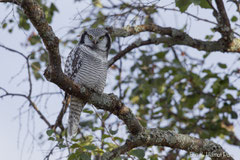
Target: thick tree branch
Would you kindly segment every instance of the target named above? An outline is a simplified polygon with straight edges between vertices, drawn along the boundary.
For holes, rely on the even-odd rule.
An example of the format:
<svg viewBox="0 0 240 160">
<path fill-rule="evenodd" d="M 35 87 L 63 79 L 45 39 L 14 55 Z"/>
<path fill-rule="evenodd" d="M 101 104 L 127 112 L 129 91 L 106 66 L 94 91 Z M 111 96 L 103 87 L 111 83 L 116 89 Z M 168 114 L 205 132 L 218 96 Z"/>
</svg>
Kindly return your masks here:
<svg viewBox="0 0 240 160">
<path fill-rule="evenodd" d="M 187 135 L 181 134 L 177 134 L 176 132 L 172 131 L 166 131 L 159 129 L 148 129 L 150 130 L 146 130 L 140 134 L 131 138 L 131 139 L 127 140 L 125 144 L 109 152 L 104 153 L 102 157 L 102 160 L 110 160 L 114 158 L 119 156 L 119 155 L 127 152 L 136 147 L 142 146 L 146 146 L 146 147 L 155 145 L 156 146 L 167 146 L 173 148 L 181 149 L 185 150 L 189 152 L 193 152 L 206 155 L 212 158 L 212 159 L 227 160 L 233 160 L 233 159 L 228 153 L 223 150 L 221 146 L 211 141 L 195 138 Z"/>
<path fill-rule="evenodd" d="M 108 68 L 118 60 L 123 57 L 128 53 L 134 49 L 146 45 L 154 44 L 157 45 L 162 43 L 167 44 L 168 44 L 169 47 L 176 45 L 183 45 L 190 46 L 199 50 L 208 51 L 208 52 L 219 51 L 226 52 L 226 49 L 224 45 L 222 44 L 224 44 L 223 40 L 219 41 L 210 41 L 210 42 L 193 39 L 189 36 L 183 32 L 179 32 L 179 34 L 178 34 L 173 37 L 167 37 L 153 38 L 143 41 L 140 39 L 134 42 L 114 56 L 113 58 L 108 61 Z M 232 43 L 229 45 L 229 49 L 227 51 L 234 52 L 240 52 L 240 40 L 238 39 L 234 39 Z"/>
<path fill-rule="evenodd" d="M 50 25 L 48 25 L 48 23 L 45 17 L 45 15 L 39 4 L 36 1 L 32 0 L 23 0 L 21 4 L 21 6 L 24 10 L 25 13 L 28 17 L 38 32 L 44 43 L 49 53 L 50 67 L 51 72 L 57 72 L 59 73 L 60 77 L 63 73 L 61 67 L 61 59 L 59 53 L 59 40 L 54 33 Z M 54 74 L 50 76 L 51 79 L 55 79 L 59 78 L 58 75 L 58 74 Z"/>
<path fill-rule="evenodd" d="M 145 42 L 138 41 L 133 43 L 139 44 L 140 45 L 135 45 L 137 47 L 133 47 L 134 45 L 135 44 L 132 44 L 128 47 L 132 48 L 136 48 L 139 46 L 144 45 L 148 45 L 145 43 L 148 43 L 149 45 L 149 41 L 153 41 L 150 44 L 154 44 L 154 42 L 156 42 L 155 44 L 164 43 L 170 45 L 170 46 L 177 45 L 184 45 L 188 46 L 201 50 L 209 52 L 217 51 L 224 52 L 239 52 L 240 49 L 239 46 L 232 42 L 231 44 L 226 46 L 226 40 L 222 39 L 220 39 L 217 41 L 205 41 L 193 38 L 186 33 L 180 30 L 169 27 L 163 27 L 153 24 L 148 24 L 150 25 L 145 25 L 129 26 L 122 28 L 115 28 L 109 27 L 105 28 L 114 36 L 119 37 L 125 37 L 138 34 L 139 33 L 149 31 L 147 32 L 152 32 L 157 33 L 163 36 L 167 36 L 168 37 L 152 38 L 150 39 Z"/>
</svg>

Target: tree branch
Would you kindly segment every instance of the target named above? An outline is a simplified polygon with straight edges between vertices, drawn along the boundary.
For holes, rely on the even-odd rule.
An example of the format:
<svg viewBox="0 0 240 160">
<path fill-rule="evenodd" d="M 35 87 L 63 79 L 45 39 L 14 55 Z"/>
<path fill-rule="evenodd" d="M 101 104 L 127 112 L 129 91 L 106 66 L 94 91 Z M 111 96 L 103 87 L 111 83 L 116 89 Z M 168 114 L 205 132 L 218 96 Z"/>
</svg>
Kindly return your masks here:
<svg viewBox="0 0 240 160">
<path fill-rule="evenodd" d="M 57 127 L 60 127 L 63 132 L 64 128 L 64 125 L 63 127 L 62 121 L 63 117 L 66 112 L 67 109 L 70 102 L 70 97 L 69 95 L 65 95 L 65 97 L 63 103 L 62 108 L 59 114 L 58 115 L 54 125 L 53 125 L 52 129 L 55 130 L 56 130 Z"/>
<path fill-rule="evenodd" d="M 216 3 L 218 10 L 220 18 L 219 20 L 220 24 L 219 28 L 220 32 L 221 33 L 223 37 L 222 38 L 226 40 L 228 43 L 229 44 L 233 39 L 233 32 L 231 28 L 230 22 L 226 12 L 224 4 L 222 0 L 216 0 Z"/>
<path fill-rule="evenodd" d="M 118 28 L 106 27 L 106 28 L 113 36 L 120 37 L 125 37 L 138 34 L 145 31 L 157 33 L 163 36 L 167 36 L 168 37 L 152 38 L 146 41 L 141 42 L 139 40 L 130 45 L 128 49 L 132 48 L 133 49 L 138 47 L 142 45 L 164 43 L 170 45 L 168 46 L 179 45 L 184 45 L 188 46 L 201 50 L 209 52 L 217 51 L 224 52 L 239 52 L 240 48 L 240 46 L 232 42 L 229 46 L 225 46 L 226 40 L 222 39 L 220 39 L 217 41 L 205 41 L 193 38 L 186 33 L 180 30 L 169 27 L 163 27 L 153 24 L 148 24 L 150 25 L 145 25 L 129 26 L 122 28 Z M 108 63 L 111 64 L 113 60 L 113 59 Z"/>
<path fill-rule="evenodd" d="M 183 45 L 190 46 L 199 50 L 210 52 L 219 51 L 225 52 L 229 51 L 234 52 L 240 52 L 240 40 L 238 39 L 234 39 L 232 43 L 229 45 L 229 49 L 226 50 L 225 46 L 222 44 L 224 43 L 223 40 L 217 41 L 211 41 L 209 42 L 196 39 L 193 39 L 189 36 L 183 32 L 180 32 L 178 33 L 172 37 L 165 37 L 155 38 L 151 38 L 147 40 L 143 41 L 141 39 L 137 40 L 121 51 L 108 61 L 108 68 L 118 60 L 123 57 L 128 53 L 134 49 L 146 45 L 154 44 L 157 45 L 162 43 L 167 44 L 168 44 L 169 47 L 171 47 L 175 45 Z"/>
<path fill-rule="evenodd" d="M 0 98 L 3 98 L 9 96 L 15 96 L 22 97 L 26 99 L 27 99 L 30 104 L 40 117 L 47 125 L 50 129 L 51 125 L 47 119 L 41 112 L 36 105 L 31 99 L 31 98 L 23 94 L 15 93 L 10 93 L 6 91 L 8 90 L 3 89 L 5 88 L 0 87 L 0 90 L 2 90 L 6 93 L 2 95 L 1 94 Z"/>
<path fill-rule="evenodd" d="M 22 53 L 16 50 L 5 46 L 1 44 L 0 43 L 0 47 L 1 47 L 7 50 L 18 54 L 24 58 L 26 60 L 29 58 Z"/>
<path fill-rule="evenodd" d="M 1 2 L 4 3 L 13 3 L 19 5 L 21 4 L 21 1 L 19 0 L 0 0 L 0 4 Z"/>
<path fill-rule="evenodd" d="M 221 0 L 215 0 L 217 7 L 218 11 L 214 8 L 211 1 L 209 0 L 207 0 L 208 4 L 210 5 L 213 10 L 213 15 L 216 19 L 218 23 L 216 30 L 222 35 L 223 43 L 224 41 L 223 45 L 226 47 L 229 47 L 229 45 L 233 40 L 234 39 L 233 32 L 231 28 L 230 22 L 227 15 L 224 5 L 223 1 Z"/>
<path fill-rule="evenodd" d="M 172 148 L 181 149 L 185 150 L 189 152 L 193 152 L 206 155 L 212 158 L 212 159 L 227 160 L 233 160 L 233 158 L 225 151 L 224 151 L 220 145 L 208 140 L 205 140 L 192 137 L 187 135 L 181 134 L 179 134 L 173 131 L 166 131 L 159 129 L 148 129 L 150 130 L 146 130 L 140 134 L 131 138 L 131 139 L 127 140 L 125 144 L 109 152 L 104 153 L 102 157 L 102 160 L 110 160 L 114 158 L 119 156 L 119 155 L 127 152 L 136 147 L 142 146 L 146 146 L 147 147 L 155 145 L 156 146 L 167 146 Z"/>
<path fill-rule="evenodd" d="M 40 6 L 36 1 L 32 0 L 23 0 L 21 4 L 21 6 L 24 10 L 25 13 L 28 17 L 38 32 L 44 43 L 49 53 L 50 67 L 51 72 L 59 72 L 59 74 L 61 76 L 63 73 L 61 67 L 61 60 L 59 52 L 59 40 L 56 36 L 52 29 L 52 28 L 48 23 L 45 17 L 45 15 L 41 7 Z M 49 77 L 54 79 L 59 78 L 59 77 L 53 77 L 59 75 L 54 73 L 52 77 Z"/>
</svg>

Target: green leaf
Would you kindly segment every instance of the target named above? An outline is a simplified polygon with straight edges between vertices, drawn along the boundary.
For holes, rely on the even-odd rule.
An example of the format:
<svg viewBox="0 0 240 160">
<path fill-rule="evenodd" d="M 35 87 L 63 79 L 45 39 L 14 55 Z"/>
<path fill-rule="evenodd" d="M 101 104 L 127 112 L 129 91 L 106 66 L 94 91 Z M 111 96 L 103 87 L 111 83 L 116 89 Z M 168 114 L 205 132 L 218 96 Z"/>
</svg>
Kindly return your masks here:
<svg viewBox="0 0 240 160">
<path fill-rule="evenodd" d="M 223 69 L 226 69 L 227 67 L 227 65 L 222 63 L 218 63 L 218 66 Z"/>
<path fill-rule="evenodd" d="M 124 140 L 122 138 L 118 137 L 114 137 L 113 140 L 115 141 L 118 140 L 121 144 Z"/>
<path fill-rule="evenodd" d="M 91 131 L 104 130 L 104 128 L 102 127 L 95 127 L 91 129 L 93 130 Z"/>
<path fill-rule="evenodd" d="M 239 19 L 235 16 L 233 16 L 231 19 L 232 22 L 235 22 Z"/>
<path fill-rule="evenodd" d="M 50 136 L 55 132 L 52 130 L 47 130 L 46 132 L 48 136 Z"/>
<path fill-rule="evenodd" d="M 88 150 L 93 150 L 97 149 L 97 147 L 93 145 L 88 145 L 83 147 Z"/>
<path fill-rule="evenodd" d="M 70 145 L 72 146 L 70 148 L 74 149 L 75 148 L 79 148 L 80 146 L 81 145 L 74 143 L 76 144 Z"/>
<path fill-rule="evenodd" d="M 192 5 L 192 1 L 190 0 L 175 0 L 176 6 L 179 8 L 181 12 L 185 12 L 190 5 L 191 3 Z"/>
<path fill-rule="evenodd" d="M 130 100 L 133 104 L 137 103 L 139 100 L 140 99 L 139 96 L 133 96 Z"/>
<path fill-rule="evenodd" d="M 33 51 L 32 51 L 29 57 L 31 59 L 35 59 L 35 54 L 37 54 Z"/>
<path fill-rule="evenodd" d="M 114 135 L 118 132 L 118 129 L 115 130 L 115 131 L 111 129 L 110 128 L 110 132 L 113 136 Z"/>
<path fill-rule="evenodd" d="M 104 24 L 106 17 L 100 10 L 97 15 L 97 19 L 96 20 L 92 25 L 91 27 L 94 28 L 98 27 L 100 25 L 104 25 Z"/>
<path fill-rule="evenodd" d="M 211 7 L 207 1 L 208 0 L 197 0 L 200 1 L 199 6 L 203 8 L 207 8 L 206 9 L 208 8 L 212 8 Z M 210 1 L 211 1 L 212 0 L 210 0 Z"/>
<path fill-rule="evenodd" d="M 137 149 L 130 151 L 130 155 L 132 155 L 138 157 L 139 159 L 144 158 L 145 154 L 145 151 L 142 149 Z"/>
<path fill-rule="evenodd" d="M 93 114 L 94 112 L 93 111 L 86 108 L 86 109 L 83 110 L 84 114 L 85 113 Z"/>
<path fill-rule="evenodd" d="M 44 62 L 48 63 L 48 55 L 45 51 L 45 53 L 41 54 L 40 59 L 43 63 Z"/>
<path fill-rule="evenodd" d="M 108 112 L 105 112 L 103 116 L 102 115 L 102 120 L 105 120 L 110 117 L 109 116 Z"/>
<path fill-rule="evenodd" d="M 25 15 L 21 15 L 20 17 L 19 24 L 18 23 L 19 28 L 24 28 L 22 29 L 29 30 L 30 29 L 30 25 L 27 21 L 27 17 Z"/>
<path fill-rule="evenodd" d="M 76 155 L 75 154 L 71 154 L 68 158 L 68 160 L 76 160 Z"/>
<path fill-rule="evenodd" d="M 34 35 L 29 37 L 29 41 L 31 45 L 34 45 L 41 42 L 40 37 L 38 35 Z"/>
<path fill-rule="evenodd" d="M 154 55 L 159 59 L 164 59 L 166 55 L 167 52 L 159 52 Z"/>
<path fill-rule="evenodd" d="M 49 137 L 48 140 L 53 141 L 55 141 L 55 138 L 53 137 Z"/>
<path fill-rule="evenodd" d="M 182 104 L 184 105 L 188 108 L 193 109 L 194 105 L 198 102 L 199 102 L 200 98 L 200 95 L 196 94 L 192 94 L 194 95 L 190 95 L 185 98 L 187 98 L 185 102 Z"/>
<path fill-rule="evenodd" d="M 227 99 L 232 100 L 235 98 L 230 94 L 228 94 L 226 95 Z"/>
<path fill-rule="evenodd" d="M 102 8 L 103 6 L 100 0 L 92 0 L 93 5 L 97 7 Z"/>
<path fill-rule="evenodd" d="M 61 149 L 64 148 L 68 147 L 64 144 L 62 143 L 61 143 L 57 146 Z"/>
<path fill-rule="evenodd" d="M 33 73 L 35 78 L 36 78 L 36 80 L 42 79 L 43 81 L 43 79 L 42 75 L 38 72 L 34 71 Z"/>
<path fill-rule="evenodd" d="M 213 40 L 211 39 L 215 36 L 213 35 L 206 35 L 205 38 L 207 40 Z"/>
<path fill-rule="evenodd" d="M 118 52 L 114 49 L 110 49 L 110 52 L 108 53 L 112 54 L 116 54 Z"/>
<path fill-rule="evenodd" d="M 2 26 L 3 29 L 7 27 L 7 23 L 4 23 Z"/>
<path fill-rule="evenodd" d="M 39 62 L 34 62 L 31 64 L 31 68 L 34 70 L 32 71 L 39 71 L 41 68 L 41 66 Z"/>
<path fill-rule="evenodd" d="M 50 8 L 50 12 L 52 12 L 52 13 L 56 11 L 56 12 L 60 12 L 59 11 L 53 2 L 52 4 L 51 2 Z"/>
<path fill-rule="evenodd" d="M 14 28 L 11 28 L 7 31 L 10 33 L 12 33 L 13 29 Z"/>
<path fill-rule="evenodd" d="M 103 139 L 111 137 L 110 135 L 105 134 L 104 133 L 102 137 Z"/>
<path fill-rule="evenodd" d="M 91 18 L 89 17 L 85 18 L 81 23 L 83 23 L 91 21 Z"/>
<path fill-rule="evenodd" d="M 91 155 L 87 153 L 83 152 L 79 154 L 79 156 L 80 160 L 90 160 L 91 159 Z"/>
<path fill-rule="evenodd" d="M 238 114 L 234 111 L 232 111 L 231 114 L 231 118 L 233 119 L 237 119 L 238 118 Z"/>
</svg>

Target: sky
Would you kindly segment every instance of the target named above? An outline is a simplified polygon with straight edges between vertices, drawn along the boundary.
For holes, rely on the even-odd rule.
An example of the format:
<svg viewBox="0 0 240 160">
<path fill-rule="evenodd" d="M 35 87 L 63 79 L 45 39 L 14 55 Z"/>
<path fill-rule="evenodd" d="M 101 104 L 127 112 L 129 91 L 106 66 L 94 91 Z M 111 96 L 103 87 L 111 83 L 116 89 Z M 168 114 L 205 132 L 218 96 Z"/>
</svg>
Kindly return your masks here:
<svg viewBox="0 0 240 160">
<path fill-rule="evenodd" d="M 26 100 L 20 97 L 8 97 L 0 100 L 0 123 L 2 126 L 0 133 L 0 159 L 13 160 L 27 159 L 42 160 L 48 152 L 51 146 L 48 146 L 44 148 L 40 147 L 42 142 L 36 139 L 42 135 L 38 133 L 42 132 L 45 133 L 47 127 L 45 123 L 40 119 L 38 115 L 33 113 L 32 111 L 28 112 L 29 106 L 27 105 L 21 106 Z M 0 47 L 0 86 L 6 89 L 10 92 L 21 93 L 26 93 L 28 90 L 28 84 L 23 82 L 26 75 L 26 69 L 14 78 L 11 77 L 17 74 L 20 70 L 25 61 L 23 58 L 16 54 L 8 51 Z M 86 1 L 85 5 L 76 5 L 72 3 L 66 3 L 66 1 L 56 1 L 60 13 L 56 14 L 54 17 L 52 25 L 53 29 L 59 38 L 66 36 L 67 27 L 77 26 L 78 22 L 74 18 L 78 12 L 90 5 Z M 175 26 L 180 27 L 184 22 L 188 21 L 191 25 L 189 28 L 189 32 L 192 36 L 200 39 L 204 38 L 206 32 L 209 32 L 209 25 L 204 22 L 195 21 L 189 19 L 184 16 L 180 17 L 171 12 L 165 17 L 161 17 L 164 19 L 166 26 L 174 27 Z M 15 29 L 11 35 L 5 30 L 0 29 L 0 44 L 17 50 L 27 55 L 31 49 L 22 46 L 21 43 L 26 42 L 28 36 L 24 31 Z M 47 104 L 48 108 L 46 108 L 44 102 L 39 102 L 40 109 L 53 123 L 61 105 L 61 96 L 52 96 Z M 49 83 L 36 82 L 34 86 L 34 95 L 38 94 L 41 91 L 46 91 L 59 92 L 60 90 L 56 85 Z M 210 64 L 216 63 L 216 55 L 218 61 L 230 64 L 237 58 L 234 55 L 213 53 L 208 60 Z M 216 140 L 222 145 L 227 146 L 225 149 L 232 155 L 237 157 L 237 153 L 239 153 L 240 149 L 226 144 L 220 140 Z M 0 21 L 1 23 L 12 8 L 11 7 L 6 11 L 4 3 L 0 3 Z M 199 12 L 201 11 L 193 7 L 188 11 L 205 18 L 209 20 L 209 11 Z M 108 85 L 104 92 L 111 93 L 112 91 L 112 86 L 111 86 L 115 73 L 110 71 L 107 81 Z M 66 57 L 70 50 L 69 48 L 61 48 L 61 54 Z M 189 52 L 193 52 L 197 50 L 182 47 Z M 235 131 L 240 134 L 239 127 Z M 9 16 L 15 16 L 11 12 Z M 17 18 L 14 23 L 18 23 Z M 58 158 L 53 156 L 52 159 Z M 20 113 L 23 116 L 19 116 Z"/>
</svg>

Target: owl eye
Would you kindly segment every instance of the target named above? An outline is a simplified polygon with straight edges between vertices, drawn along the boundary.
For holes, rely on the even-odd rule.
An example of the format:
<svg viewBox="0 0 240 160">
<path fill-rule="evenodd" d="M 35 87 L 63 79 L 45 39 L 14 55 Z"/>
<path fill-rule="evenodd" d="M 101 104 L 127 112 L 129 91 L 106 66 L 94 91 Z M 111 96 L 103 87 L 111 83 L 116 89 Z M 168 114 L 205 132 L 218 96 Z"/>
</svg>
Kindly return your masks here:
<svg viewBox="0 0 240 160">
<path fill-rule="evenodd" d="M 93 36 L 89 35 L 88 36 L 90 40 L 93 40 Z"/>
<path fill-rule="evenodd" d="M 102 36 L 98 39 L 102 41 L 104 38 L 104 36 Z"/>
</svg>

